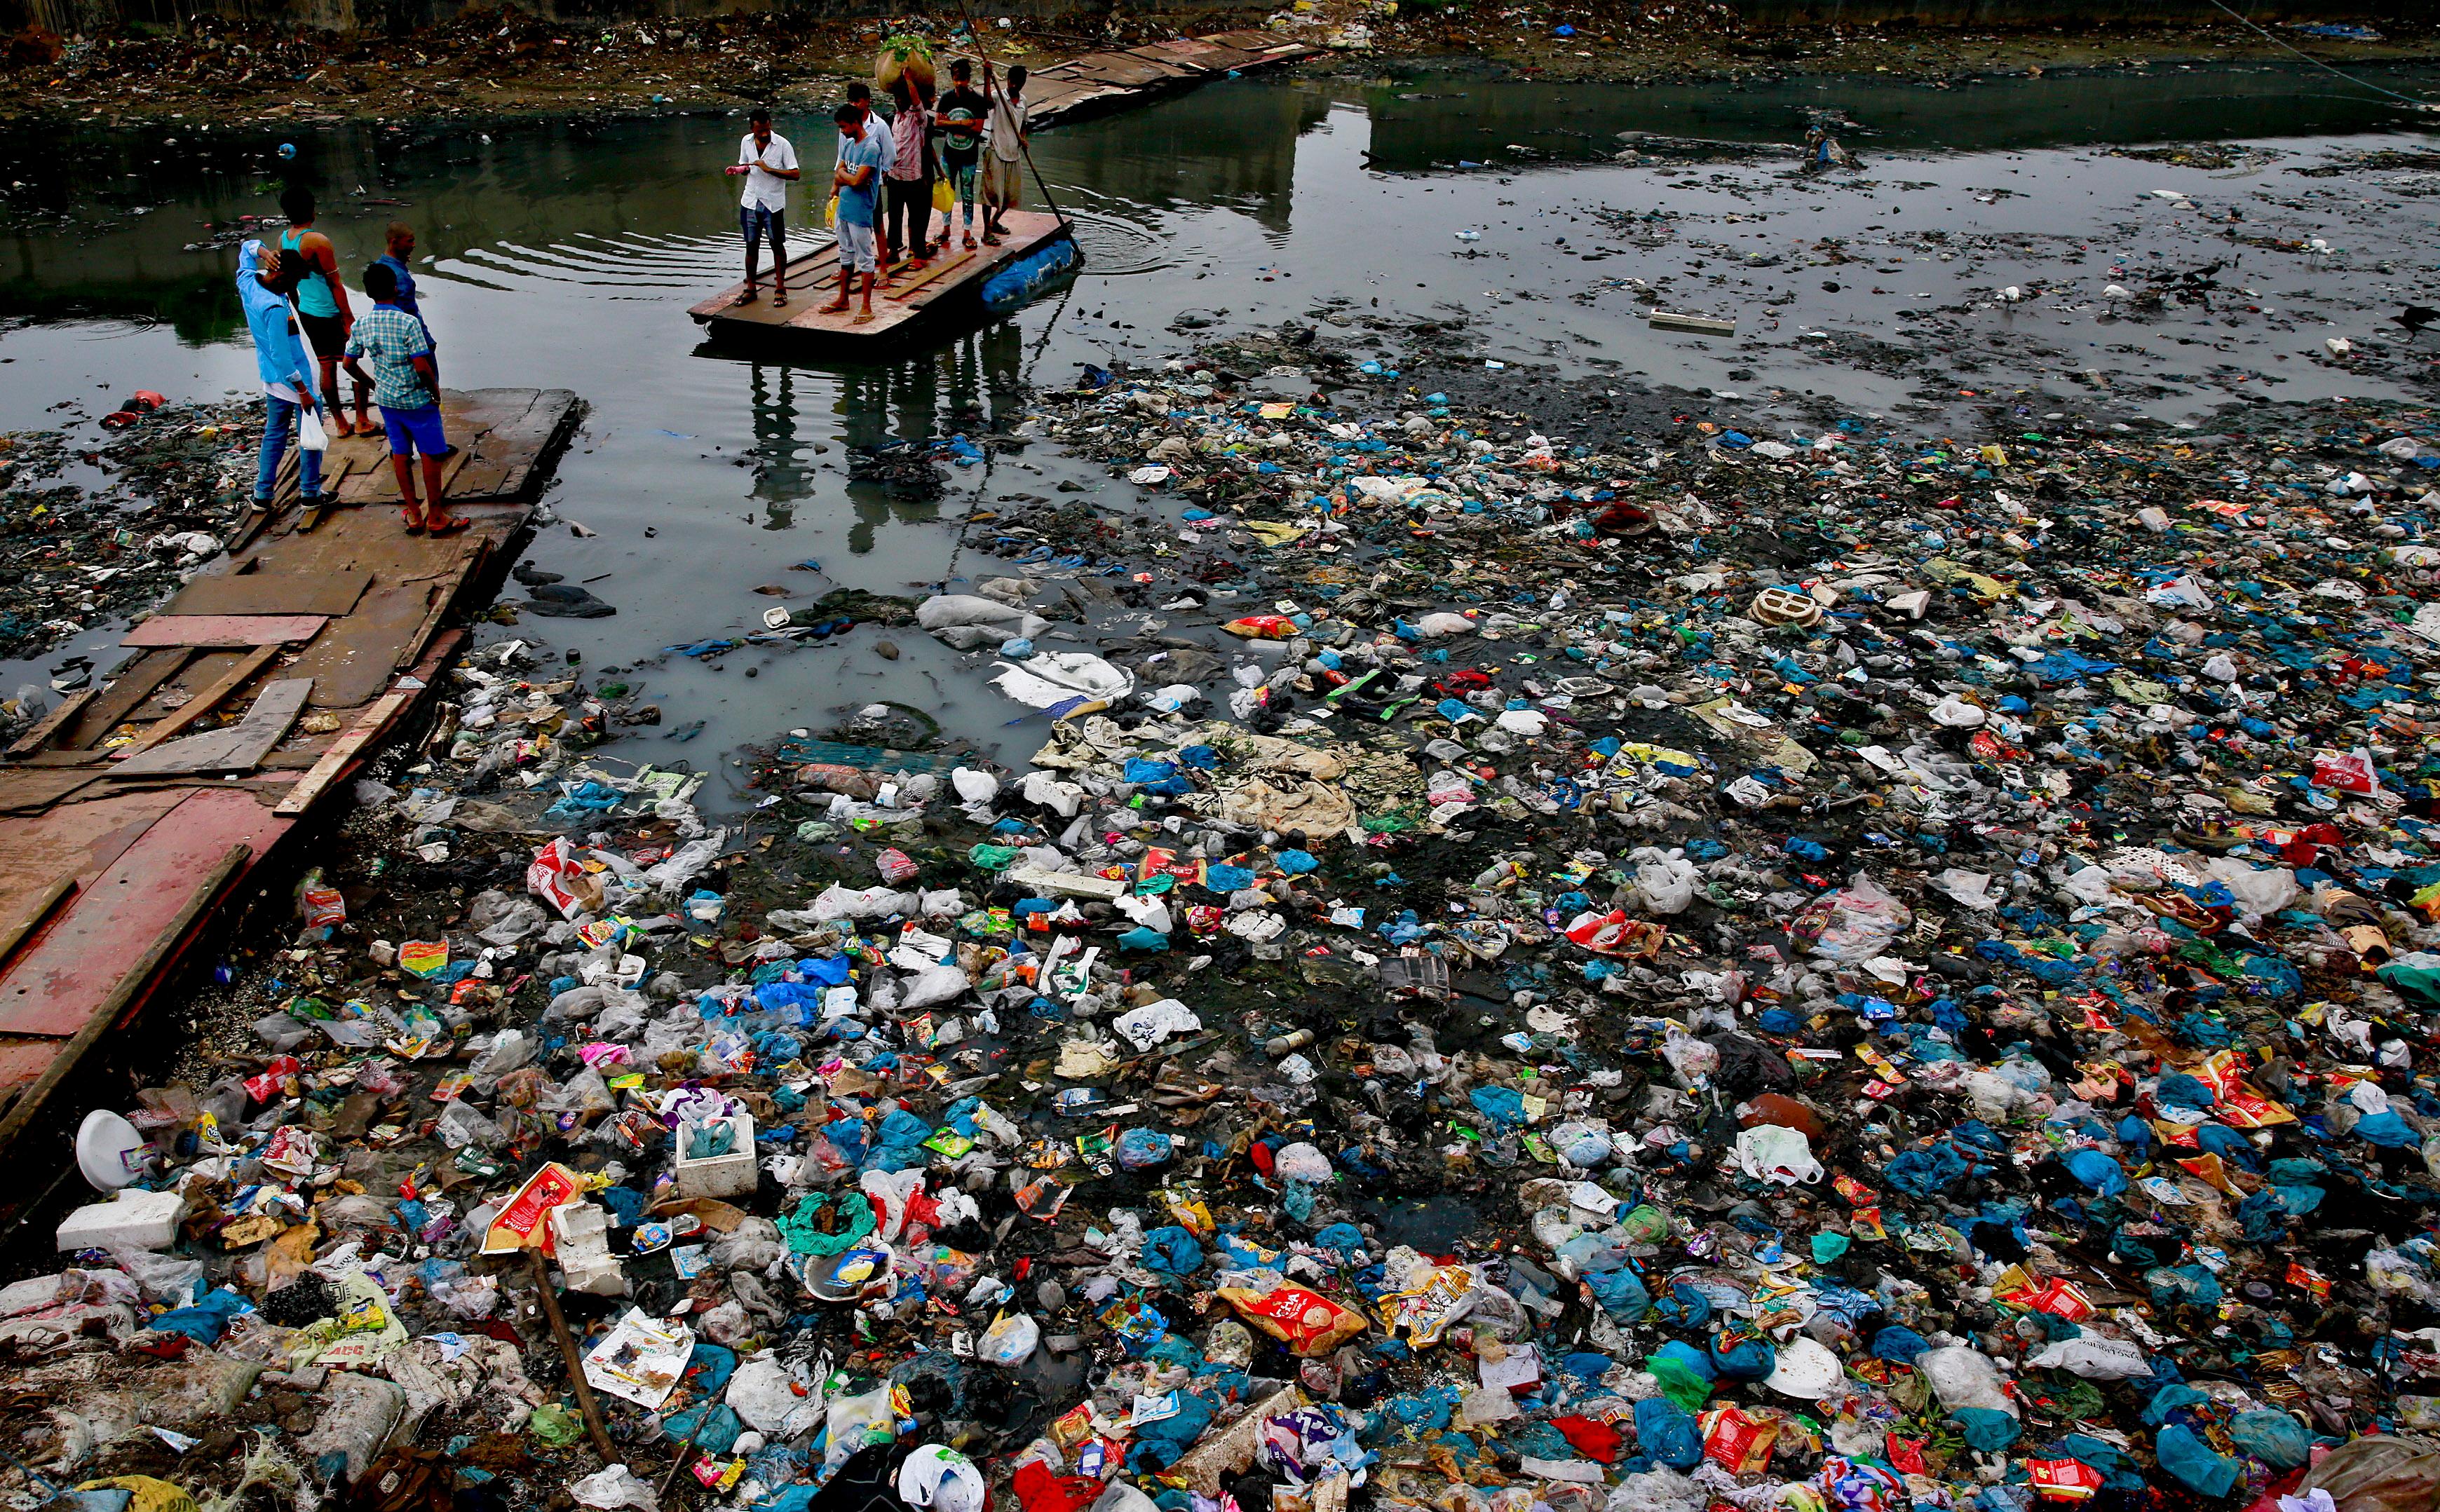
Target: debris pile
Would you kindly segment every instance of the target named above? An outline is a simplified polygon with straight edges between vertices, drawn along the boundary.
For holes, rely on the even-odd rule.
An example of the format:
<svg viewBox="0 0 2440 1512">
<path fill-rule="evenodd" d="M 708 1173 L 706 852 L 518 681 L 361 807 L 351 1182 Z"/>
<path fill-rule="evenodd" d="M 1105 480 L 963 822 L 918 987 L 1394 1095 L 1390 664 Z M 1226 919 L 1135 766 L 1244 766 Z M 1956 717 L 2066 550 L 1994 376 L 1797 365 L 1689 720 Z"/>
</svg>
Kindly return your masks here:
<svg viewBox="0 0 2440 1512">
<path fill-rule="evenodd" d="M 725 812 L 696 775 L 596 751 L 635 711 L 622 671 L 563 672 L 521 644 L 461 664 L 441 730 L 381 768 L 332 863 L 299 888 L 296 937 L 239 979 L 197 1072 L 87 1122 L 86 1173 L 117 1194 L 67 1218 L 55 1269 L 0 1291 L 22 1456 L 45 1476 L 379 1499 L 414 1486 L 479 1505 L 814 1507 L 870 1497 L 958 1512 L 1414 1506 L 1617 1512 L 2255 1503 L 2359 1512 L 2439 1491 L 2440 1253 L 2440 1097 L 2430 1057 L 2440 989 L 2430 685 L 2440 682 L 2430 415 L 2362 404 L 2248 413 L 2223 431 L 2026 426 L 1969 439 L 1902 435 L 1861 416 L 1783 436 L 1698 427 L 1579 442 L 1292 339 L 1251 338 L 1044 398 L 1020 433 L 1092 453 L 1152 497 L 1140 509 L 1048 501 L 969 525 L 1008 576 L 784 615 L 778 635 L 885 615 L 967 655 L 1039 746 L 1003 767 L 890 703 L 754 755 L 748 808 Z"/>
<path fill-rule="evenodd" d="M 260 404 L 162 405 L 158 395 L 139 393 L 100 419 L 109 438 L 90 450 L 73 451 L 63 432 L 0 433 L 0 542 L 7 560 L 0 568 L 0 658 L 32 658 L 67 639 L 165 596 L 197 565 L 218 553 L 246 509 L 256 472 Z M 89 667 L 58 668 L 52 686 L 63 693 L 84 685 Z M 100 476 L 99 486 L 81 486 L 61 476 L 71 468 Z"/>
</svg>

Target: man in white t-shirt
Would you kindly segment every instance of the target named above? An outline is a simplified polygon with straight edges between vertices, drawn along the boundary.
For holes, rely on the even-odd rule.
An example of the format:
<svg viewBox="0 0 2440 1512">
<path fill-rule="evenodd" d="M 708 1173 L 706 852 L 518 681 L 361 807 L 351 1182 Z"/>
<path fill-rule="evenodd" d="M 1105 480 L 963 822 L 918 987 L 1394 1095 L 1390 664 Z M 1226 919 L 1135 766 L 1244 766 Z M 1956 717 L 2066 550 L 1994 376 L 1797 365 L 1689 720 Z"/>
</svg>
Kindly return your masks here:
<svg viewBox="0 0 2440 1512">
<path fill-rule="evenodd" d="M 761 241 L 767 235 L 774 261 L 775 305 L 787 305 L 784 225 L 788 183 L 801 176 L 792 144 L 773 132 L 769 111 L 757 107 L 749 116 L 750 133 L 742 139 L 738 163 L 726 170 L 729 176 L 743 176 L 745 182 L 741 200 L 740 222 L 745 243 L 745 289 L 738 304 L 757 303 L 758 255 Z"/>
<path fill-rule="evenodd" d="M 998 246 L 1007 233 L 1005 215 L 1021 202 L 1023 166 L 1029 133 L 1029 107 L 1022 95 L 1028 74 L 1024 65 L 1014 65 L 1007 71 L 1004 88 L 996 85 L 988 67 L 984 78 L 990 107 L 982 138 L 981 190 L 985 215 L 984 244 Z"/>
</svg>

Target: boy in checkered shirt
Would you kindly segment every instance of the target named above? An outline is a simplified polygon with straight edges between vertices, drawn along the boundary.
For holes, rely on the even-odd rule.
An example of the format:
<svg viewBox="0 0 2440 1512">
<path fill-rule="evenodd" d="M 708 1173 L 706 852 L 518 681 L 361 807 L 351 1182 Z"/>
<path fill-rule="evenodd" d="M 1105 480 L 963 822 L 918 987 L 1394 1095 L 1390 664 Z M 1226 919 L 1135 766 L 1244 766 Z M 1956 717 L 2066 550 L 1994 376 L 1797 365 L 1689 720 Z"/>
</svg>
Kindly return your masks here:
<svg viewBox="0 0 2440 1512">
<path fill-rule="evenodd" d="M 441 502 L 441 463 L 452 449 L 443 433 L 431 342 L 420 319 L 400 306 L 394 270 L 377 261 L 364 269 L 363 286 L 376 305 L 356 320 L 346 347 L 347 370 L 359 381 L 368 381 L 358 359 L 371 359 L 374 400 L 382 411 L 404 517 L 409 534 L 446 535 L 468 527 L 468 520 L 448 515 Z M 420 454 L 424 489 L 421 504 L 414 484 L 415 463 Z"/>
</svg>

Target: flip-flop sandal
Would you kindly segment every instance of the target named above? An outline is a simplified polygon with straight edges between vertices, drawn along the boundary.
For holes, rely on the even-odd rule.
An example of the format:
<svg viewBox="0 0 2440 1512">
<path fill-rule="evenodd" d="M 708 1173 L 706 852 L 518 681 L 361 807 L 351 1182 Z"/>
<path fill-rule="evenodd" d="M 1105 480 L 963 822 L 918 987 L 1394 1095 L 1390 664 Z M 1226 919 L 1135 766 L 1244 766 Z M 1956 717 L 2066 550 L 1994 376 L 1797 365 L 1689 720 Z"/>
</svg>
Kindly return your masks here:
<svg viewBox="0 0 2440 1512">
<path fill-rule="evenodd" d="M 472 522 L 467 517 L 452 516 L 437 523 L 427 522 L 426 533 L 435 538 L 452 535 L 469 528 Z"/>
<path fill-rule="evenodd" d="M 422 535 L 426 528 L 426 522 L 421 514 L 409 514 L 403 507 L 401 512 L 406 533 L 410 535 Z"/>
<path fill-rule="evenodd" d="M 860 325 L 873 322 L 877 318 L 873 311 L 865 311 L 852 316 L 852 324 Z"/>
</svg>

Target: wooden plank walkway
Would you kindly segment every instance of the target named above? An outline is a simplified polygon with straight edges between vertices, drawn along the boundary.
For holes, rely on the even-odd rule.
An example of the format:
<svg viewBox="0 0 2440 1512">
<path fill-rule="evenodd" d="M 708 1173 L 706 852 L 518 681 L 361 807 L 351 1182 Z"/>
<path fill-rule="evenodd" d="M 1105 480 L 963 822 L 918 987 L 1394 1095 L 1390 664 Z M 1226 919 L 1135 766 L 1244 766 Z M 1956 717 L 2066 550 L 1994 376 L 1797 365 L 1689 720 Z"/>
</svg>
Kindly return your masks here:
<svg viewBox="0 0 2440 1512">
<path fill-rule="evenodd" d="M 513 389 L 443 393 L 443 407 L 456 445 L 446 497 L 472 527 L 440 539 L 404 534 L 380 436 L 334 443 L 326 477 L 339 478 L 338 506 L 309 515 L 296 506 L 292 467 L 284 500 L 243 527 L 228 557 L 195 578 L 124 638 L 137 652 L 106 683 L 79 697 L 0 759 L 0 1148 L 23 1133 L 83 1057 L 139 1011 L 188 944 L 320 799 L 374 752 L 428 692 L 463 634 L 445 623 L 459 596 L 502 568 L 582 411 L 571 391 Z"/>
<path fill-rule="evenodd" d="M 1221 77 L 1288 63 L 1313 55 L 1317 49 L 1267 31 L 1244 29 L 1197 38 L 1180 38 L 1141 47 L 1083 55 L 1031 73 L 1027 85 L 1032 128 L 1035 131 L 1135 102 L 1147 97 Z"/>
</svg>

